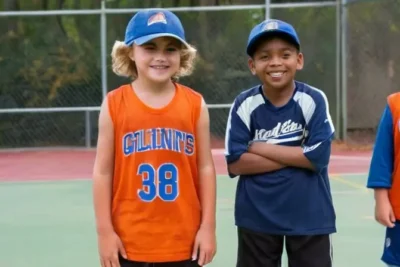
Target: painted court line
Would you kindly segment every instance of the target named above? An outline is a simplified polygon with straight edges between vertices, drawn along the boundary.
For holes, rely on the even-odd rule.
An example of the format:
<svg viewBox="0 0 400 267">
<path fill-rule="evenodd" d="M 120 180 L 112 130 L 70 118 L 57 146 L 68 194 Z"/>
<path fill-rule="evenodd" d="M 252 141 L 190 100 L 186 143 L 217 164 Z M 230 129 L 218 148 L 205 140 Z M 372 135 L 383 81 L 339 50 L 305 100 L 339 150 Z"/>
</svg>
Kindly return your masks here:
<svg viewBox="0 0 400 267">
<path fill-rule="evenodd" d="M 347 156 L 337 155 L 333 155 L 332 154 L 331 159 L 341 160 L 345 160 L 362 161 L 370 161 L 371 159 L 371 157 L 365 156 Z"/>
<path fill-rule="evenodd" d="M 375 220 L 374 216 L 364 216 L 363 219 L 370 220 Z"/>
<path fill-rule="evenodd" d="M 360 183 L 355 182 L 351 181 L 348 179 L 343 178 L 340 176 L 335 175 L 331 175 L 330 178 L 333 180 L 346 185 L 353 188 L 360 190 L 366 193 L 369 193 L 368 187 L 367 189 L 366 186 Z"/>
<path fill-rule="evenodd" d="M 31 152 L 59 152 L 59 151 L 63 152 L 67 152 L 71 151 L 75 152 L 76 151 L 91 152 L 95 152 L 96 148 L 76 147 L 64 147 L 60 146 L 62 147 L 38 147 L 8 148 L 4 148 L 0 149 L 0 153 L 12 153 Z"/>
<path fill-rule="evenodd" d="M 52 179 L 27 179 L 22 179 L 18 178 L 17 180 L 3 180 L 3 182 L 0 178 L 0 184 L 22 184 L 20 183 L 27 184 L 46 183 L 50 184 L 50 183 L 69 182 L 73 182 L 78 181 L 76 182 L 81 182 L 85 181 L 85 182 L 93 180 L 90 178 L 76 178 L 68 179 L 70 178 Z"/>
<path fill-rule="evenodd" d="M 328 174 L 330 175 L 328 176 L 348 176 L 352 177 L 357 176 L 365 176 L 365 177 L 369 174 L 365 172 L 357 172 L 351 173 L 353 172 L 345 173 L 336 172 L 332 172 Z"/>
</svg>

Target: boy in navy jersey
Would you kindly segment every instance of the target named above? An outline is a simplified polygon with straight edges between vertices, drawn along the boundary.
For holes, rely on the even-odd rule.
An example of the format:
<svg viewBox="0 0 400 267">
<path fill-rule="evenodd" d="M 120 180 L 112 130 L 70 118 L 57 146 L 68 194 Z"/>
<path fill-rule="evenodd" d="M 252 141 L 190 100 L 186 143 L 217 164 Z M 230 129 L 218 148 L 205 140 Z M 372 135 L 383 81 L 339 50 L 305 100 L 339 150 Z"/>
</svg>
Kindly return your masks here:
<svg viewBox="0 0 400 267">
<path fill-rule="evenodd" d="M 228 118 L 226 137 L 226 158 L 230 177 L 240 176 L 237 187 L 235 209 L 235 219 L 238 230 L 238 250 L 237 267 L 277 267 L 281 265 L 281 258 L 285 241 L 290 267 L 332 267 L 332 245 L 329 235 L 336 232 L 335 215 L 328 176 L 328 166 L 334 129 L 329 111 L 327 98 L 323 92 L 309 85 L 293 80 L 297 71 L 303 68 L 303 56 L 300 50 L 300 41 L 294 28 L 288 23 L 277 20 L 266 20 L 252 29 L 248 41 L 247 52 L 249 56 L 248 65 L 253 75 L 257 75 L 261 84 L 245 91 L 236 97 Z"/>
</svg>

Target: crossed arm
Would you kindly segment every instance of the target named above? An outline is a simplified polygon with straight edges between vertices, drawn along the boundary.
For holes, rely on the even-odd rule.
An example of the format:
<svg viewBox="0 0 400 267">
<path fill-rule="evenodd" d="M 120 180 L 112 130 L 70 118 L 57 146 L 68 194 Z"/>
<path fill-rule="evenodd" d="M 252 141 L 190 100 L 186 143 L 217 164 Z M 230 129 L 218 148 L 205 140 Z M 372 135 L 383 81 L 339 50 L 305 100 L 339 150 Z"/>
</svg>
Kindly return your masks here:
<svg viewBox="0 0 400 267">
<path fill-rule="evenodd" d="M 253 174 L 269 172 L 281 169 L 287 166 L 297 167 L 315 170 L 315 168 L 309 159 L 304 154 L 302 147 L 293 147 L 257 142 L 249 147 L 248 151 L 242 154 L 238 160 L 228 165 L 229 172 L 236 175 L 249 174 Z"/>
<path fill-rule="evenodd" d="M 255 142 L 248 146 L 252 140 L 253 136 L 250 131 L 250 112 L 244 112 L 240 104 L 236 103 L 232 106 L 228 120 L 226 139 L 226 157 L 228 165 L 228 170 L 232 178 L 238 175 L 248 174 L 248 175 L 275 171 L 289 166 L 307 169 L 312 171 L 319 172 L 328 166 L 331 149 L 331 140 L 334 134 L 334 129 L 328 109 L 328 104 L 322 93 L 318 100 L 318 103 L 312 113 L 307 117 L 306 124 L 308 134 L 303 145 L 298 147 L 272 144 L 265 142 Z"/>
</svg>

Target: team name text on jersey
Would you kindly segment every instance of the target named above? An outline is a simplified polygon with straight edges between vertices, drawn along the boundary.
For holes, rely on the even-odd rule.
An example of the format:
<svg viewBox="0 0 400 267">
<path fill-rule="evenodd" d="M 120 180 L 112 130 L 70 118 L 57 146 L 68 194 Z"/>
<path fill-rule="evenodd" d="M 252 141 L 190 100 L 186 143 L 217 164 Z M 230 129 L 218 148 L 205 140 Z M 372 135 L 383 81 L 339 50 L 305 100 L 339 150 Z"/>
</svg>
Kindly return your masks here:
<svg viewBox="0 0 400 267">
<path fill-rule="evenodd" d="M 262 129 L 257 129 L 255 132 L 255 140 L 268 140 L 274 138 L 278 138 L 286 135 L 303 132 L 303 125 L 299 123 L 297 123 L 291 120 L 288 120 L 284 122 L 279 122 L 274 128 L 270 130 Z"/>
<path fill-rule="evenodd" d="M 188 155 L 193 155 L 195 146 L 195 139 L 193 134 L 181 131 L 176 129 L 166 128 L 152 128 L 150 129 L 144 129 L 133 132 L 126 133 L 123 137 L 122 143 L 124 155 L 128 156 L 135 153 L 145 152 L 155 150 L 167 150 L 176 152 L 180 153 L 184 153 Z"/>
</svg>

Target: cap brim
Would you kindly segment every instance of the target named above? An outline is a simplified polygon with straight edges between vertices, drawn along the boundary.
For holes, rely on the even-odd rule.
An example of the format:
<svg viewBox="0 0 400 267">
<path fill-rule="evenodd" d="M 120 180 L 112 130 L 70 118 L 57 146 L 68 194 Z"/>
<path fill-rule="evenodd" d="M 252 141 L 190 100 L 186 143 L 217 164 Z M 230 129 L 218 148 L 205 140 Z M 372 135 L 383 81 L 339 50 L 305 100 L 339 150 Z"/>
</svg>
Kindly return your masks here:
<svg viewBox="0 0 400 267">
<path fill-rule="evenodd" d="M 128 45 L 127 43 L 128 46 L 134 43 L 137 45 L 142 45 L 156 38 L 163 37 L 170 37 L 174 38 L 178 40 L 187 47 L 189 47 L 189 44 L 184 40 L 176 35 L 172 34 L 164 33 L 156 33 L 158 34 L 145 35 L 147 36 L 140 37 L 131 41 Z"/>
<path fill-rule="evenodd" d="M 297 46 L 297 48 L 300 48 L 300 44 L 293 35 L 285 31 L 280 30 L 276 29 L 278 30 L 271 30 L 262 32 L 255 36 L 248 45 L 247 47 L 247 51 L 246 51 L 249 56 L 252 56 L 254 53 L 255 47 L 257 43 L 260 39 L 275 36 L 279 37 L 285 36 L 289 42 Z"/>
</svg>

